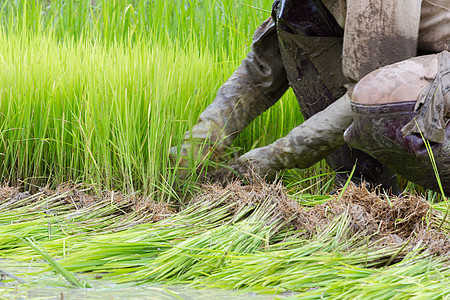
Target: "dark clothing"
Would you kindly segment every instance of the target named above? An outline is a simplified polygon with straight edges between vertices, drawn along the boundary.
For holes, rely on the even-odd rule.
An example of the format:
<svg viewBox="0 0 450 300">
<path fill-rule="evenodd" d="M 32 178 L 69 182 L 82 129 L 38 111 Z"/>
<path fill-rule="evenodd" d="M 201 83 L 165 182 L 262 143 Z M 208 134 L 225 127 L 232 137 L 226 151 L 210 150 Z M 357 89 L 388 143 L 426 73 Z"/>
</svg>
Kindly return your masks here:
<svg viewBox="0 0 450 300">
<path fill-rule="evenodd" d="M 415 106 L 415 110 L 417 111 L 417 116 L 402 129 L 402 133 L 406 136 L 410 134 L 421 134 L 428 140 L 438 143 L 444 143 L 446 139 L 446 130 L 447 126 L 450 121 L 450 52 L 444 51 L 437 55 L 438 63 L 438 73 L 432 78 L 430 83 L 422 92 Z"/>
<path fill-rule="evenodd" d="M 229 82 L 242 82 L 242 78 L 253 77 L 250 86 L 257 87 L 257 92 L 269 101 L 253 98 L 254 102 L 246 100 L 236 104 L 238 110 L 252 112 L 251 118 L 245 118 L 245 123 L 276 102 L 289 86 L 293 89 L 305 120 L 326 108 L 345 93 L 344 85 L 349 82 L 343 74 L 342 65 L 343 30 L 320 0 L 276 0 L 273 6 L 272 18 L 263 23 L 256 31 L 252 51 L 237 72 L 241 78 L 232 76 Z M 356 163 L 355 177 L 364 179 L 375 185 L 381 184 L 385 189 L 395 185 L 395 174 L 384 166 L 389 167 L 413 181 L 436 190 L 438 186 L 422 140 L 416 135 L 411 135 L 402 140 L 401 128 L 415 116 L 410 103 L 371 107 L 354 106 L 355 121 L 347 132 L 346 140 L 352 148 L 345 145 L 325 159 L 335 171 L 350 172 Z M 268 164 L 275 170 L 285 167 L 304 166 L 293 158 L 292 151 L 300 147 L 300 143 L 293 143 L 301 134 L 293 134 L 292 134 L 259 151 L 261 161 L 271 160 Z M 447 124 L 446 135 L 446 143 L 433 145 L 444 188 L 449 194 L 449 129 Z M 396 56 L 398 60 L 406 59 L 401 53 Z M 234 135 L 245 127 L 237 126 Z M 320 148 L 316 144 L 316 150 L 321 153 Z M 233 88 L 229 86 L 222 91 L 226 90 Z M 314 144 L 309 147 L 314 150 Z M 263 154 L 267 152 L 274 155 Z"/>
<path fill-rule="evenodd" d="M 346 92 L 344 84 L 348 83 L 342 72 L 342 63 L 341 58 L 342 54 L 343 30 L 337 23 L 334 18 L 320 1 L 280 1 L 274 5 L 280 51 L 289 84 L 295 93 L 304 117 L 308 118 L 327 107 Z"/>
</svg>

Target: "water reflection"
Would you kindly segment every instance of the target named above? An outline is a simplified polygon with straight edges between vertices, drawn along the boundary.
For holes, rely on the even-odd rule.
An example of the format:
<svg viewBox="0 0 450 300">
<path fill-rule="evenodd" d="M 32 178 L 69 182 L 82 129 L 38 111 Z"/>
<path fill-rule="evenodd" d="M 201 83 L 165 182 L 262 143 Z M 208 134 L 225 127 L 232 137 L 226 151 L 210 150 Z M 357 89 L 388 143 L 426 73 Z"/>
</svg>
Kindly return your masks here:
<svg viewBox="0 0 450 300">
<path fill-rule="evenodd" d="M 34 268 L 32 269 L 10 265 L 6 265 L 5 262 L 0 260 L 0 270 L 19 277 L 27 283 L 21 284 L 9 276 L 3 276 L 0 285 L 0 299 L 55 299 L 59 300 L 72 299 L 138 299 L 151 300 L 155 299 L 162 300 L 179 300 L 177 299 L 190 300 L 224 299 L 237 300 L 249 299 L 260 300 L 273 299 L 275 295 L 260 295 L 253 293 L 244 293 L 240 291 L 213 289 L 195 289 L 184 286 L 169 286 L 141 285 L 137 286 L 111 283 L 90 278 L 86 278 L 94 288 L 88 289 L 82 289 L 68 288 L 66 283 L 59 275 L 48 273 L 36 275 L 30 275 L 38 270 Z"/>
</svg>

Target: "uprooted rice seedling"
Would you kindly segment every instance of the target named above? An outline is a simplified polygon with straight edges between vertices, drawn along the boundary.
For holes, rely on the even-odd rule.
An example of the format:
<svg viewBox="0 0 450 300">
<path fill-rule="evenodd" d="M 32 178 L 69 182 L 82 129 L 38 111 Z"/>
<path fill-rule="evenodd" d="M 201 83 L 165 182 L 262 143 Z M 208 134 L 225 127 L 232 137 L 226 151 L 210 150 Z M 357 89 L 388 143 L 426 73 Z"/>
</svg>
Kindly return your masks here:
<svg viewBox="0 0 450 300">
<path fill-rule="evenodd" d="M 289 196 L 282 184 L 267 184 L 260 178 L 249 185 L 233 182 L 226 185 L 208 184 L 201 187 L 202 192 L 192 198 L 189 205 L 177 212 L 165 206 L 156 209 L 154 218 L 142 218 L 148 215 L 148 210 L 121 208 L 111 200 L 111 192 L 105 192 L 92 196 L 73 187 L 32 195 L 24 195 L 15 189 L 5 188 L 0 193 L 9 197 L 2 197 L 2 204 L 23 198 L 15 210 L 26 210 L 33 203 L 35 208 L 28 211 L 28 220 L 36 220 L 46 211 L 48 203 L 53 209 L 53 219 L 27 225 L 29 232 L 40 232 L 39 247 L 47 250 L 64 270 L 78 274 L 91 274 L 90 281 L 100 278 L 119 283 L 130 282 L 141 283 L 148 282 L 173 285 L 188 284 L 198 287 L 214 287 L 238 289 L 268 293 L 293 293 L 297 296 L 353 298 L 356 294 L 386 298 L 397 290 L 398 298 L 433 295 L 448 297 L 450 292 L 443 288 L 449 282 L 450 226 L 449 220 L 439 229 L 444 214 L 439 205 L 433 206 L 419 196 L 407 195 L 401 198 L 381 196 L 364 188 L 350 186 L 341 196 L 330 196 L 325 203 L 303 207 L 301 197 Z M 2 250 L 1 257 L 26 262 L 36 255 L 30 245 L 17 238 L 11 238 Z M 99 230 L 87 226 L 82 230 L 78 229 L 84 220 L 102 219 L 102 214 L 93 215 L 102 202 L 99 198 L 110 204 L 109 213 L 112 222 Z M 388 282 L 393 285 L 384 294 L 379 291 Z M 0 223 L 10 222 L 6 213 L 0 216 Z M 59 227 L 51 235 L 49 227 Z M 128 220 L 119 227 L 119 220 Z M 15 237 L 14 230 L 9 229 L 10 235 Z M 165 208 L 166 214 L 158 215 Z M 34 264 L 45 266 L 41 261 Z M 73 203 L 69 209 L 66 203 Z"/>
</svg>

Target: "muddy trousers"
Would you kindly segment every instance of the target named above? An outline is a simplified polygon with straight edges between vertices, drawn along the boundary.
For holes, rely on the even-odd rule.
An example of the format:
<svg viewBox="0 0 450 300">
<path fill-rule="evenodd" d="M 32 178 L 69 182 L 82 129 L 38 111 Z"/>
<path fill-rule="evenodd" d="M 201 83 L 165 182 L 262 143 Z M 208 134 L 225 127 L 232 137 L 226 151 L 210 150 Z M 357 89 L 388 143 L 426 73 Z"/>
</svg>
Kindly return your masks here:
<svg viewBox="0 0 450 300">
<path fill-rule="evenodd" d="M 413 119 L 416 114 L 414 111 L 415 101 L 375 105 L 367 105 L 352 103 L 353 123 L 344 133 L 344 138 L 347 144 L 354 148 L 359 149 L 369 154 L 387 167 L 409 180 L 432 190 L 439 191 L 439 187 L 435 172 L 431 163 L 430 154 L 420 134 L 413 134 L 403 137 L 401 130 L 405 125 Z M 446 138 L 444 144 L 430 143 L 430 148 L 436 162 L 437 169 L 445 194 L 450 195 L 450 123 L 446 129 Z"/>
<path fill-rule="evenodd" d="M 308 119 L 330 106 L 335 100 L 340 98 L 345 92 L 344 84 L 349 83 L 342 72 L 342 45 L 344 32 L 335 19 L 321 1 L 311 0 L 300 1 L 292 0 L 275 1 L 273 14 L 276 18 L 278 43 L 289 83 L 295 94 L 299 103 L 303 116 Z M 350 149 L 347 145 L 343 145 L 334 152 L 325 157 L 329 166 L 337 172 L 337 186 L 344 184 L 353 168 L 356 167 L 352 181 L 358 184 L 363 180 L 373 185 L 381 185 L 387 189 L 392 188 L 394 193 L 399 192 L 395 174 L 369 155 L 360 150 Z M 286 157 L 278 160 L 290 160 L 291 154 Z M 290 139 L 295 139 L 292 135 L 296 132 L 292 132 Z M 286 144 L 285 140 L 280 144 Z M 282 153 L 287 152 L 280 149 Z"/>
</svg>

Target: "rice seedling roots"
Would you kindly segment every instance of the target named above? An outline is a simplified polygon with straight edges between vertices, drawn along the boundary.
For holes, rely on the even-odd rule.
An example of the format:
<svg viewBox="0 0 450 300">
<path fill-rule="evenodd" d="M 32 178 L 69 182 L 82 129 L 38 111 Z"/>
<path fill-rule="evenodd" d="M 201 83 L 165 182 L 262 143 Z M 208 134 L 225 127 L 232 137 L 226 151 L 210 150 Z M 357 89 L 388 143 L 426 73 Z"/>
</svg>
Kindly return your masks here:
<svg viewBox="0 0 450 300">
<path fill-rule="evenodd" d="M 247 181 L 251 184 L 244 184 L 239 180 L 203 183 L 200 192 L 190 200 L 189 206 L 208 207 L 227 206 L 229 215 L 241 219 L 257 209 L 262 210 L 269 215 L 267 226 L 274 224 L 285 224 L 277 230 L 289 229 L 297 231 L 304 238 L 313 237 L 319 233 L 339 216 L 343 214 L 348 214 L 351 226 L 347 237 L 356 236 L 361 239 L 367 239 L 372 245 L 381 246 L 405 245 L 404 254 L 418 246 L 428 250 L 431 254 L 445 257 L 450 255 L 450 239 L 448 228 L 437 230 L 440 217 L 442 220 L 443 213 L 435 209 L 422 197 L 409 194 L 398 197 L 389 197 L 363 187 L 349 185 L 340 198 L 332 195 L 325 203 L 309 207 L 301 205 L 298 200 L 289 196 L 285 187 L 280 183 L 268 183 L 254 174 Z M 134 195 L 125 195 L 119 192 L 105 191 L 97 192 L 81 186 L 67 184 L 59 186 L 56 190 L 42 189 L 37 193 L 21 192 L 19 188 L 4 186 L 0 188 L 0 209 L 26 207 L 33 209 L 33 204 L 41 199 L 51 199 L 55 202 L 67 204 L 74 210 L 87 209 L 97 209 L 99 204 L 115 204 L 119 208 L 112 211 L 116 216 L 122 214 L 124 220 L 130 220 L 133 224 L 150 222 L 154 223 L 176 214 L 175 209 L 166 203 L 157 203 L 150 199 Z"/>
<path fill-rule="evenodd" d="M 58 209 L 71 210 L 77 211 L 84 210 L 97 210 L 101 207 L 108 206 L 115 206 L 115 209 L 106 212 L 117 216 L 122 215 L 125 221 L 132 215 L 133 224 L 139 219 L 139 223 L 156 222 L 174 214 L 174 211 L 169 204 L 164 202 L 158 203 L 150 199 L 134 194 L 126 195 L 120 192 L 110 191 L 97 191 L 93 188 L 80 185 L 68 184 L 62 184 L 54 190 L 47 188 L 41 188 L 36 193 L 31 193 L 27 191 L 21 192 L 21 188 L 17 187 L 4 186 L 0 187 L 0 212 L 5 209 L 10 210 L 15 209 L 26 208 L 30 211 L 43 209 L 41 205 L 34 206 L 43 201 L 47 202 L 47 207 L 54 207 L 53 213 L 58 215 Z"/>
<path fill-rule="evenodd" d="M 203 184 L 203 192 L 194 198 L 194 202 L 212 202 L 227 195 L 225 203 L 236 202 L 240 204 L 231 208 L 237 213 L 241 207 L 251 205 L 255 206 L 267 202 L 271 202 L 276 206 L 272 213 L 274 218 L 282 218 L 298 231 L 302 231 L 307 238 L 317 234 L 332 222 L 336 218 L 344 213 L 348 213 L 351 219 L 351 229 L 348 235 L 357 235 L 361 238 L 368 238 L 374 245 L 383 246 L 408 245 L 408 249 L 413 249 L 418 246 L 428 249 L 433 255 L 450 256 L 450 236 L 448 232 L 438 230 L 438 220 L 443 218 L 443 213 L 435 209 L 423 197 L 411 194 L 405 194 L 400 197 L 383 195 L 379 190 L 369 190 L 364 186 L 358 187 L 350 183 L 340 198 L 334 195 L 325 203 L 310 208 L 300 205 L 299 202 L 289 197 L 285 187 L 281 184 L 269 184 L 252 172 L 244 174 L 245 181 L 251 183 L 246 185 L 236 178 L 236 174 L 221 168 L 210 177 L 215 183 Z M 270 204 L 266 207 L 275 207 Z"/>
</svg>

